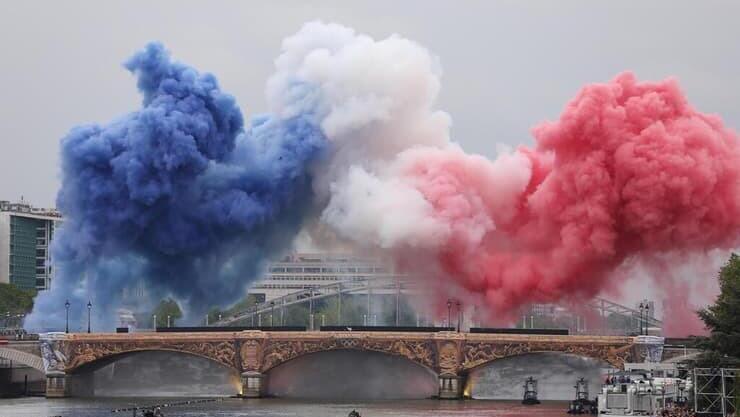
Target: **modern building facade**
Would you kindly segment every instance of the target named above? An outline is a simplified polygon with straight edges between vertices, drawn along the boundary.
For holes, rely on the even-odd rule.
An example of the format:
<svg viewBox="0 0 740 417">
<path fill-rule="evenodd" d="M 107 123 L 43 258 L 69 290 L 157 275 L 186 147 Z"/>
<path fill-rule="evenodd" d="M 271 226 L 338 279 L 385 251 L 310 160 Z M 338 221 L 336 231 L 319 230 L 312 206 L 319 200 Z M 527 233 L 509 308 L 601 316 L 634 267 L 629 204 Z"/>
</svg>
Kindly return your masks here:
<svg viewBox="0 0 740 417">
<path fill-rule="evenodd" d="M 26 203 L 11 203 L 7 201 L 0 201 L 0 283 L 9 283 L 23 289 L 32 289 L 43 290 L 49 288 L 53 275 L 49 247 L 56 229 L 63 219 L 56 210 L 35 208 Z"/>
<path fill-rule="evenodd" d="M 260 301 L 267 301 L 305 289 L 343 282 L 352 281 L 360 281 L 373 278 L 390 278 L 395 276 L 392 266 L 377 259 L 357 257 L 353 255 L 331 254 L 317 254 L 297 253 L 283 257 L 280 261 L 271 263 L 268 267 L 265 276 L 248 290 L 248 294 L 253 294 Z"/>
</svg>

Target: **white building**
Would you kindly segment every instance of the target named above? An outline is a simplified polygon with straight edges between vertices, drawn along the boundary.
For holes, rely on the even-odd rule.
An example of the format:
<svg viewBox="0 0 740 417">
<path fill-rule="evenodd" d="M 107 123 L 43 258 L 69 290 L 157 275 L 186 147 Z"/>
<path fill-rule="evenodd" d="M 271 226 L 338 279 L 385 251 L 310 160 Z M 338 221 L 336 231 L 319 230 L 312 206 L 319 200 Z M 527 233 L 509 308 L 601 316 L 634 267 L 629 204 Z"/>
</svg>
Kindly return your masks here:
<svg viewBox="0 0 740 417">
<path fill-rule="evenodd" d="M 53 275 L 49 245 L 62 218 L 56 210 L 35 208 L 25 202 L 13 203 L 6 201 L 0 201 L 0 283 L 10 283 L 20 288 L 44 290 L 49 288 Z"/>
<path fill-rule="evenodd" d="M 270 264 L 264 277 L 248 290 L 248 294 L 253 294 L 261 301 L 266 301 L 302 290 L 336 283 L 352 281 L 361 281 L 374 278 L 391 278 L 395 276 L 392 266 L 376 259 L 363 258 L 352 255 L 332 254 L 315 254 L 297 253 L 285 257 L 279 261 Z"/>
</svg>

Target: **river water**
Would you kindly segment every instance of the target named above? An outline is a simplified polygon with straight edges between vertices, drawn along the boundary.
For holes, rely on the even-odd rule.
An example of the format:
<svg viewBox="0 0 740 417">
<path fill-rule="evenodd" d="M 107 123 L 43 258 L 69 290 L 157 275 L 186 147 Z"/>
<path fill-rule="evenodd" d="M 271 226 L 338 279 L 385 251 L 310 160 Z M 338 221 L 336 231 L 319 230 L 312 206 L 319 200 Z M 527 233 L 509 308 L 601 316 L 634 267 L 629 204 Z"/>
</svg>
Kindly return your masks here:
<svg viewBox="0 0 740 417">
<path fill-rule="evenodd" d="M 166 417 L 346 417 L 352 409 L 358 410 L 363 417 L 537 417 L 566 416 L 567 402 L 545 402 L 537 406 L 523 406 L 517 401 L 491 401 L 479 400 L 457 401 L 420 400 L 357 402 L 312 402 L 293 400 L 270 399 L 245 400 L 229 398 L 212 402 L 171 407 L 164 409 Z M 169 402 L 183 402 L 182 398 L 169 400 L 152 398 L 138 399 L 127 398 L 123 399 L 107 398 L 82 399 L 76 398 L 65 399 L 21 398 L 21 399 L 0 399 L 0 417 L 131 417 L 133 412 L 111 413 L 112 409 L 126 407 L 159 404 Z"/>
</svg>

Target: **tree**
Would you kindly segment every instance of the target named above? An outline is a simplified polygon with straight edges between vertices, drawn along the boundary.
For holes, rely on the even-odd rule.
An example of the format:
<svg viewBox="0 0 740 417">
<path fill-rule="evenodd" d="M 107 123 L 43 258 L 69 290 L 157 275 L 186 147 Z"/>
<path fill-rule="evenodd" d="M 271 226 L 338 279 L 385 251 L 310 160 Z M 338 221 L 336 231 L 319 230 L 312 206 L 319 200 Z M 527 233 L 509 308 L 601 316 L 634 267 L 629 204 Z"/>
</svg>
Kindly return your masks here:
<svg viewBox="0 0 740 417">
<path fill-rule="evenodd" d="M 178 304 L 175 300 L 168 298 L 169 299 L 162 300 L 156 308 L 153 313 L 156 317 L 157 327 L 167 327 L 168 323 L 168 315 L 170 319 L 169 326 L 175 326 L 175 321 L 182 317 L 182 312 Z"/>
<path fill-rule="evenodd" d="M 33 307 L 33 300 L 36 295 L 36 290 L 27 290 L 21 289 L 11 284 L 4 283 L 0 285 L 0 325 L 5 326 L 15 326 L 19 325 L 20 321 L 19 317 L 30 312 Z"/>
<path fill-rule="evenodd" d="M 720 270 L 718 277 L 720 289 L 720 293 L 713 304 L 698 312 L 699 316 L 705 324 L 710 333 L 709 337 L 703 344 L 709 352 L 706 358 L 714 361 L 714 366 L 726 366 L 740 362 L 740 257 L 733 253 L 727 262 Z"/>
<path fill-rule="evenodd" d="M 262 302 L 263 299 L 253 294 L 248 294 L 248 295 L 235 304 L 224 310 L 213 307 L 208 313 L 208 323 L 214 323 L 218 321 L 220 317 L 224 319 L 232 316 Z M 236 324 L 242 326 L 249 325 L 250 320 L 236 322 Z M 205 318 L 200 322 L 205 325 Z"/>
</svg>

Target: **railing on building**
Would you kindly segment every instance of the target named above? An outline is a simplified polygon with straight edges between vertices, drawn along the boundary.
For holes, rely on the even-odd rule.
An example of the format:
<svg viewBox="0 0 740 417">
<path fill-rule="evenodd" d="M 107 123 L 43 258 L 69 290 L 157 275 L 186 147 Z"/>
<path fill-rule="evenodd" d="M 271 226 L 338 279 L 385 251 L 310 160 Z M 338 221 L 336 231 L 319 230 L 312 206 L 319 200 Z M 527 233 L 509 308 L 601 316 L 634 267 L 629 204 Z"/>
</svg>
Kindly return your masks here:
<svg viewBox="0 0 740 417">
<path fill-rule="evenodd" d="M 362 293 L 368 297 L 368 310 L 370 309 L 371 297 L 375 293 L 395 294 L 397 311 L 400 298 L 402 294 L 409 295 L 418 295 L 423 293 L 419 284 L 411 280 L 404 279 L 400 276 L 386 276 L 363 280 L 344 281 L 330 284 L 313 286 L 290 294 L 272 299 L 256 305 L 210 324 L 214 326 L 220 326 L 232 324 L 240 321 L 253 319 L 264 314 L 273 314 L 276 309 L 282 315 L 286 307 L 298 304 L 309 303 L 309 315 L 312 316 L 314 302 L 329 297 L 335 296 L 339 297 L 338 308 L 338 315 L 341 316 L 341 295 L 351 295 Z M 309 327 L 314 329 L 313 322 Z M 282 324 L 282 317 L 278 322 Z M 314 322 L 311 316 L 309 321 Z"/>
<path fill-rule="evenodd" d="M 401 275 L 382 277 L 376 277 L 369 279 L 346 281 L 323 285 L 314 286 L 263 302 L 209 324 L 215 326 L 231 325 L 246 320 L 254 321 L 255 316 L 259 319 L 263 314 L 273 314 L 276 310 L 281 316 L 276 322 L 282 324 L 282 316 L 285 308 L 296 304 L 309 303 L 309 328 L 314 329 L 312 315 L 314 302 L 329 297 L 338 296 L 339 317 L 341 314 L 342 295 L 362 294 L 367 296 L 368 311 L 370 311 L 371 296 L 375 293 L 395 294 L 396 312 L 396 325 L 398 325 L 399 315 L 399 305 L 401 295 L 422 295 L 427 293 L 425 286 L 420 282 Z M 640 317 L 640 311 L 602 298 L 597 297 L 586 303 L 586 306 L 600 312 L 604 321 L 608 314 L 617 314 L 633 318 L 638 318 L 651 327 L 662 328 L 662 321 L 652 317 Z"/>
</svg>

